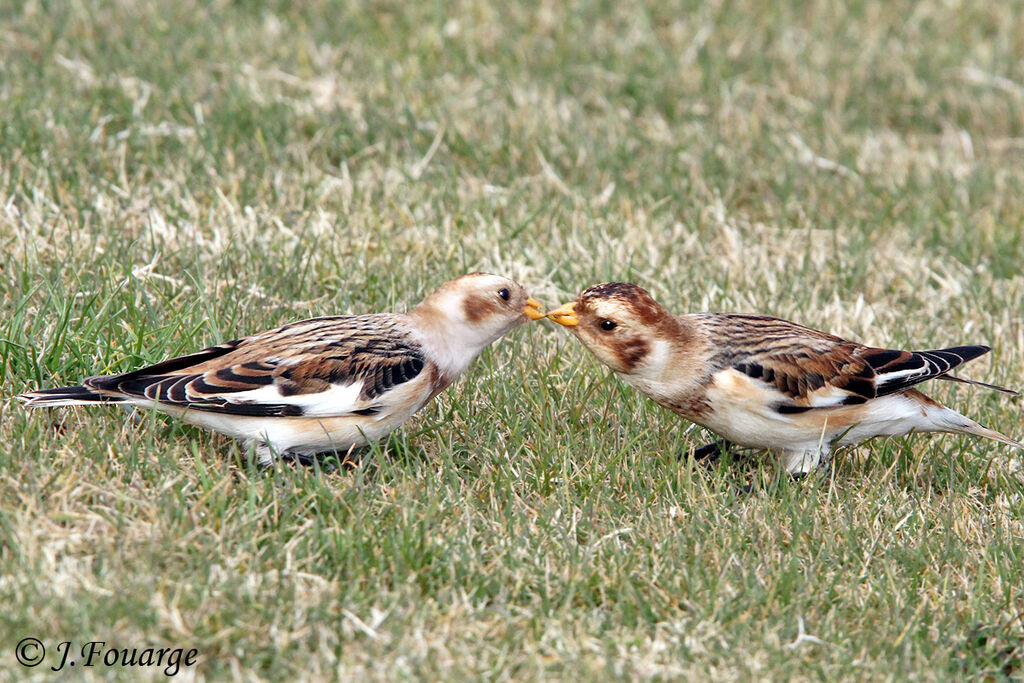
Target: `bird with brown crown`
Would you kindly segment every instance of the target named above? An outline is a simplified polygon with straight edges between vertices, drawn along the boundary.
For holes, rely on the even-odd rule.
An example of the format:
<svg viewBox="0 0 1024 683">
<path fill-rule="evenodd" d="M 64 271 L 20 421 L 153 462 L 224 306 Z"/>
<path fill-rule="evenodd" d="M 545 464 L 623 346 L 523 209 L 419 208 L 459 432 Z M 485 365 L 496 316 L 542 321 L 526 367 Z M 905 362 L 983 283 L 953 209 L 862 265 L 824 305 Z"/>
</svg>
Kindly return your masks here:
<svg viewBox="0 0 1024 683">
<path fill-rule="evenodd" d="M 779 453 L 786 471 L 797 477 L 827 465 L 833 450 L 877 436 L 900 436 L 912 431 L 972 434 L 1024 449 L 1024 444 L 987 428 L 911 388 L 925 380 L 936 379 L 973 384 L 1010 394 L 1017 392 L 948 374 L 960 365 L 990 351 L 988 346 L 974 345 L 927 351 L 906 351 L 870 347 L 775 317 L 747 314 L 703 313 L 675 316 L 664 309 L 642 287 L 624 283 L 605 283 L 588 288 L 572 302 L 547 313 L 550 319 L 570 329 L 586 348 L 624 380 L 660 405 L 724 438 L 723 444 L 709 444 L 696 452 L 699 457 L 718 452 L 719 445 L 731 444 Z"/>
<path fill-rule="evenodd" d="M 30 391 L 18 396 L 30 408 L 78 405 L 121 404 L 153 409 L 240 440 L 255 448 L 260 464 L 272 463 L 274 453 L 305 459 L 323 452 L 342 452 L 386 436 L 457 379 L 484 348 L 524 322 L 544 317 L 539 305 L 519 283 L 497 275 L 474 273 L 448 282 L 407 313 L 330 316 L 306 320 L 228 342 L 124 374 L 90 377 L 77 386 Z"/>
</svg>

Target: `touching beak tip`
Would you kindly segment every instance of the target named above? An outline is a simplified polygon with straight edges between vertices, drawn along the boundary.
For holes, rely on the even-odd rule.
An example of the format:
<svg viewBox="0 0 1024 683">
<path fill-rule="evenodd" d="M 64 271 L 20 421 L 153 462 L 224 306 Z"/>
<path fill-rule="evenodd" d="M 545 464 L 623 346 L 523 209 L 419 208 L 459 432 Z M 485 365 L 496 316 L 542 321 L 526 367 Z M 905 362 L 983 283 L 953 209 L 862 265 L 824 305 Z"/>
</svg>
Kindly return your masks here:
<svg viewBox="0 0 1024 683">
<path fill-rule="evenodd" d="M 568 327 L 572 327 L 578 325 L 578 320 L 573 303 L 569 303 L 549 312 L 546 317 L 559 324 Z"/>
<path fill-rule="evenodd" d="M 526 305 L 523 309 L 523 313 L 532 321 L 534 321 L 546 317 L 543 311 L 543 305 L 531 297 L 527 300 Z"/>
</svg>

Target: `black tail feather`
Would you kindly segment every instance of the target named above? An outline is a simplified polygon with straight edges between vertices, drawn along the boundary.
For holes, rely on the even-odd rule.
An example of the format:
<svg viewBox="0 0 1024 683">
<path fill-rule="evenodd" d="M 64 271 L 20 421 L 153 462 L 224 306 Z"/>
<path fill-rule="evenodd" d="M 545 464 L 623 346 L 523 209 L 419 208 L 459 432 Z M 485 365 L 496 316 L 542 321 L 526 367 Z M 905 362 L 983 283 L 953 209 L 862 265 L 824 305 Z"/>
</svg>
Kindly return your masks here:
<svg viewBox="0 0 1024 683">
<path fill-rule="evenodd" d="M 916 352 L 929 359 L 935 365 L 941 368 L 943 364 L 947 364 L 949 371 L 959 366 L 991 351 L 991 347 L 983 345 L 968 345 L 941 349 Z"/>
<path fill-rule="evenodd" d="M 955 376 L 950 374 L 945 374 L 938 377 L 937 379 L 953 382 L 974 385 L 989 389 L 1013 396 L 1018 396 L 1021 394 L 1017 391 L 995 385 L 978 381 Z"/>
<path fill-rule="evenodd" d="M 25 402 L 26 407 L 39 407 L 101 403 L 119 403 L 124 401 L 121 397 L 109 396 L 95 392 L 84 386 L 69 386 L 31 391 L 21 394 L 17 398 Z"/>
</svg>

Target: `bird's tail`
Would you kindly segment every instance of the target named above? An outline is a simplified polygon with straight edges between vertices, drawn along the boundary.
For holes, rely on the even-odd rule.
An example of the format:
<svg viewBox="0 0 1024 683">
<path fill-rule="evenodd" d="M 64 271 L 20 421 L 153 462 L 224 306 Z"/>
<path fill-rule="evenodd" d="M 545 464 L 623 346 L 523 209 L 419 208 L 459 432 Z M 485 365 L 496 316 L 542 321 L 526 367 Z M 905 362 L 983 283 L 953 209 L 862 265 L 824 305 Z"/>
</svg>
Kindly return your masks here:
<svg viewBox="0 0 1024 683">
<path fill-rule="evenodd" d="M 956 376 L 949 374 L 940 375 L 937 379 L 953 382 L 973 385 L 978 386 L 1013 396 L 1017 396 L 1021 395 L 1017 391 L 996 385 Z"/>
<path fill-rule="evenodd" d="M 25 407 L 31 408 L 79 405 L 91 405 L 99 403 L 120 403 L 125 400 L 119 397 L 101 394 L 83 386 L 71 386 L 31 391 L 20 394 L 17 398 L 25 403 Z"/>
<path fill-rule="evenodd" d="M 975 435 L 997 441 L 1024 451 L 1024 443 L 1019 442 L 991 429 L 985 427 L 977 423 L 974 423 L 961 429 L 962 432 Z"/>
</svg>

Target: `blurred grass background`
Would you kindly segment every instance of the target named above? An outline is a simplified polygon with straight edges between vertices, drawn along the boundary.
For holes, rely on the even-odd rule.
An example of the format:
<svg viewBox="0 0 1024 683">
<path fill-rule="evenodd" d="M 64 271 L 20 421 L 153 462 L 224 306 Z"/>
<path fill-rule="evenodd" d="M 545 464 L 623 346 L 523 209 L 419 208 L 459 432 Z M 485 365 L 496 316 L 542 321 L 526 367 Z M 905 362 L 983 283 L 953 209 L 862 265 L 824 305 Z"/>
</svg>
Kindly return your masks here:
<svg viewBox="0 0 1024 683">
<path fill-rule="evenodd" d="M 877 441 L 839 456 L 830 475 L 797 487 L 775 479 L 770 461 L 706 472 L 678 459 L 706 437 L 616 382 L 561 330 L 543 322 L 517 331 L 483 355 L 465 378 L 348 473 L 251 469 L 231 442 L 151 415 L 133 423 L 114 408 L 25 413 L 12 398 L 22 390 L 116 372 L 306 316 L 405 309 L 446 279 L 477 269 L 512 275 L 550 307 L 599 280 L 637 281 L 674 311 L 752 311 L 783 316 L 874 345 L 922 348 L 985 342 L 995 349 L 965 374 L 1020 389 L 1024 382 L 1024 6 L 1017 2 L 540 2 L 9 2 L 0 2 L 0 412 L 0 662 L 4 679 L 53 675 L 17 666 L 12 647 L 25 635 L 56 642 L 198 647 L 197 678 L 516 679 L 997 679 L 1019 675 L 1023 631 L 1022 488 L 1017 456 L 1000 445 L 946 436 Z M 932 394 L 996 429 L 1022 437 L 1022 402 L 965 387 L 935 386 Z M 739 496 L 735 487 L 752 477 L 767 483 L 759 494 Z M 84 676 L 135 679 L 140 671 L 96 669 Z"/>
</svg>

